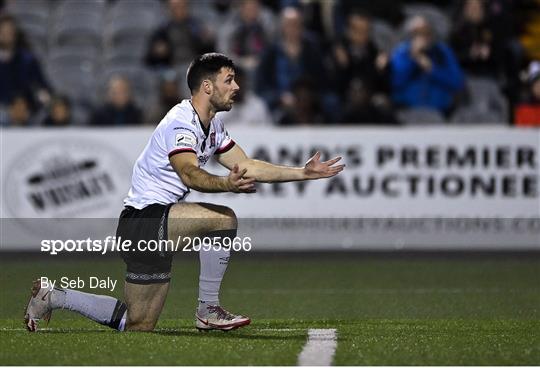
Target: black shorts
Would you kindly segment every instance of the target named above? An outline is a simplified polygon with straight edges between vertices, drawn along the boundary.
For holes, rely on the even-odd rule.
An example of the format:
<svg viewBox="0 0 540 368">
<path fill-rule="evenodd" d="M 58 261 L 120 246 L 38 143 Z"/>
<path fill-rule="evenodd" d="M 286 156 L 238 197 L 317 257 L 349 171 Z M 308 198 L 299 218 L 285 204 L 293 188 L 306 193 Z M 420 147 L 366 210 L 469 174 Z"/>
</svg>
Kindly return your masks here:
<svg viewBox="0 0 540 368">
<path fill-rule="evenodd" d="M 166 283 L 170 281 L 173 252 L 161 251 L 141 251 L 137 245 L 142 240 L 147 242 L 150 240 L 167 240 L 167 225 L 169 209 L 172 205 L 153 204 L 139 210 L 129 206 L 125 207 L 120 216 L 116 235 L 118 240 L 121 236 L 122 243 L 127 240 L 131 240 L 131 248 L 127 251 L 122 251 L 121 256 L 126 264 L 127 268 L 125 281 L 137 284 L 145 284 Z"/>
</svg>

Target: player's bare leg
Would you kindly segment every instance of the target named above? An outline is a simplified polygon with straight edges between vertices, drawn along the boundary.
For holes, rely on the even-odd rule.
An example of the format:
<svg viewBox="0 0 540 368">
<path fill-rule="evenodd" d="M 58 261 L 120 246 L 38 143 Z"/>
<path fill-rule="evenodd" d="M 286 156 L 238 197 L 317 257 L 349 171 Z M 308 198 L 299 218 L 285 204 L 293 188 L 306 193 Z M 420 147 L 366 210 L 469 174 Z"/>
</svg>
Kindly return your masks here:
<svg viewBox="0 0 540 368">
<path fill-rule="evenodd" d="M 51 316 L 53 310 L 60 309 L 69 310 L 80 314 L 98 323 L 120 331 L 124 330 L 126 319 L 126 304 L 119 300 L 110 296 L 87 293 L 76 290 L 58 288 L 42 285 L 42 279 L 38 279 L 33 282 L 31 289 L 31 296 L 25 311 L 24 323 L 29 332 L 33 332 L 37 331 L 39 322 L 44 320 L 48 322 Z"/>
<path fill-rule="evenodd" d="M 169 282 L 165 283 L 144 285 L 125 282 L 124 291 L 127 308 L 127 315 L 126 330 L 135 331 L 153 331 L 163 308 L 169 288 Z"/>
<path fill-rule="evenodd" d="M 208 203 L 177 203 L 170 208 L 168 219 L 168 233 L 169 239 L 176 240 L 178 236 L 185 237 L 201 237 L 212 231 L 233 229 L 237 229 L 237 221 L 236 216 L 233 210 L 227 207 Z"/>
<path fill-rule="evenodd" d="M 230 248 L 223 247 L 213 248 L 206 251 L 202 249 L 199 253 L 200 263 L 199 290 L 199 304 L 196 314 L 196 327 L 200 330 L 210 330 L 215 329 L 227 331 L 250 324 L 250 319 L 244 316 L 232 314 L 221 307 L 219 301 L 219 292 L 222 280 L 228 264 L 230 255 Z M 237 231 L 237 218 L 233 211 L 228 207 L 205 203 L 179 203 L 170 208 L 168 223 L 168 237 L 174 241 L 180 237 L 220 239 L 223 243 L 231 245 Z"/>
<path fill-rule="evenodd" d="M 49 289 L 41 287 L 40 280 L 35 280 L 31 289 L 31 296 L 25 314 L 25 325 L 29 331 L 35 332 L 40 321 L 48 321 L 54 309 L 64 309 L 76 312 L 99 323 L 121 331 L 127 330 L 138 331 L 149 331 L 153 330 L 160 316 L 169 288 L 169 283 L 143 285 L 126 282 L 124 291 L 126 304 L 110 296 L 86 293 L 74 290 L 57 288 Z"/>
</svg>

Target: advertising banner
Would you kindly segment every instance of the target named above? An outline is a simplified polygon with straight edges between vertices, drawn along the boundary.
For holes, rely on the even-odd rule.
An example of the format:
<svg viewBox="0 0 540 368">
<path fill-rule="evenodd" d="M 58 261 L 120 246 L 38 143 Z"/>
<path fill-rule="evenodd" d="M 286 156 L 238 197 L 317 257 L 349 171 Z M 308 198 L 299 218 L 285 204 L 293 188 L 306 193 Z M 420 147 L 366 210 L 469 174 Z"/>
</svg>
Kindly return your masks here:
<svg viewBox="0 0 540 368">
<path fill-rule="evenodd" d="M 256 194 L 208 194 L 192 192 L 185 200 L 216 203 L 232 207 L 240 220 L 240 232 L 254 237 L 254 249 L 273 250 L 382 249 L 540 249 L 540 200 L 539 195 L 540 163 L 540 131 L 482 127 L 453 128 L 365 129 L 343 128 L 250 129 L 234 127 L 228 132 L 250 157 L 282 165 L 302 166 L 315 152 L 320 151 L 324 160 L 340 155 L 347 166 L 344 172 L 333 178 L 315 181 L 258 185 Z M 1 131 L 1 172 L 2 249 L 36 249 L 36 232 L 29 231 L 32 227 L 43 228 L 41 218 L 62 228 L 63 219 L 96 219 L 81 225 L 88 230 L 96 222 L 96 234 L 104 231 L 102 223 L 108 223 L 107 233 L 113 232 L 125 196 L 129 188 L 132 167 L 151 134 L 152 129 L 53 129 L 49 130 L 5 129 Z M 226 175 L 228 171 L 212 160 L 205 168 L 212 173 Z M 70 224 L 70 233 L 77 232 L 77 226 Z"/>
</svg>

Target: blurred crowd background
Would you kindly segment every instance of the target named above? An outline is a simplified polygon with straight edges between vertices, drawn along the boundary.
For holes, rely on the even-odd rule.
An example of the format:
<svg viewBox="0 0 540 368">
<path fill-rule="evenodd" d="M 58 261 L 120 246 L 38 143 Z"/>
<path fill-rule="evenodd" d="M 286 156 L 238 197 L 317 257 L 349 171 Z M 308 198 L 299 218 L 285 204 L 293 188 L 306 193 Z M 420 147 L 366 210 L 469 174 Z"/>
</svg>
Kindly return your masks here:
<svg viewBox="0 0 540 368">
<path fill-rule="evenodd" d="M 499 124 L 525 126 L 540 125 L 540 0 L 443 0 L 424 2 L 400 0 L 0 0 L 0 126 L 115 126 L 156 125 L 170 108 L 189 95 L 185 79 L 186 69 L 194 55 L 215 51 L 229 55 L 238 66 L 237 78 L 241 91 L 233 111 L 221 115 L 226 124 L 248 126 L 276 125 L 281 126 L 316 125 Z"/>
</svg>

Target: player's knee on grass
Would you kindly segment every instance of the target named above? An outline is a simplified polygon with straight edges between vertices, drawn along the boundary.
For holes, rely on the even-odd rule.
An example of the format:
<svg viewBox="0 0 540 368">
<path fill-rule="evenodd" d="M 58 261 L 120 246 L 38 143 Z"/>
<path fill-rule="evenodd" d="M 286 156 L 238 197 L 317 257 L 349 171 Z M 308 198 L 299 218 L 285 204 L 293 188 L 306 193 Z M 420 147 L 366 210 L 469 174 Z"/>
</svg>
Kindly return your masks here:
<svg viewBox="0 0 540 368">
<path fill-rule="evenodd" d="M 155 327 L 157 321 L 141 320 L 135 321 L 131 321 L 128 317 L 128 321 L 126 329 L 128 331 L 139 331 L 146 332 L 153 331 Z"/>
<path fill-rule="evenodd" d="M 157 323 L 163 307 L 168 291 L 169 283 L 141 284 L 137 284 L 126 282 L 125 287 L 125 297 L 128 311 L 127 313 L 126 330 L 131 331 L 152 331 Z"/>
<path fill-rule="evenodd" d="M 158 319 L 152 311 L 146 311 L 143 309 L 138 309 L 134 308 L 134 312 L 128 311 L 126 327 L 126 330 L 131 331 L 151 331 L 155 328 Z"/>
</svg>

